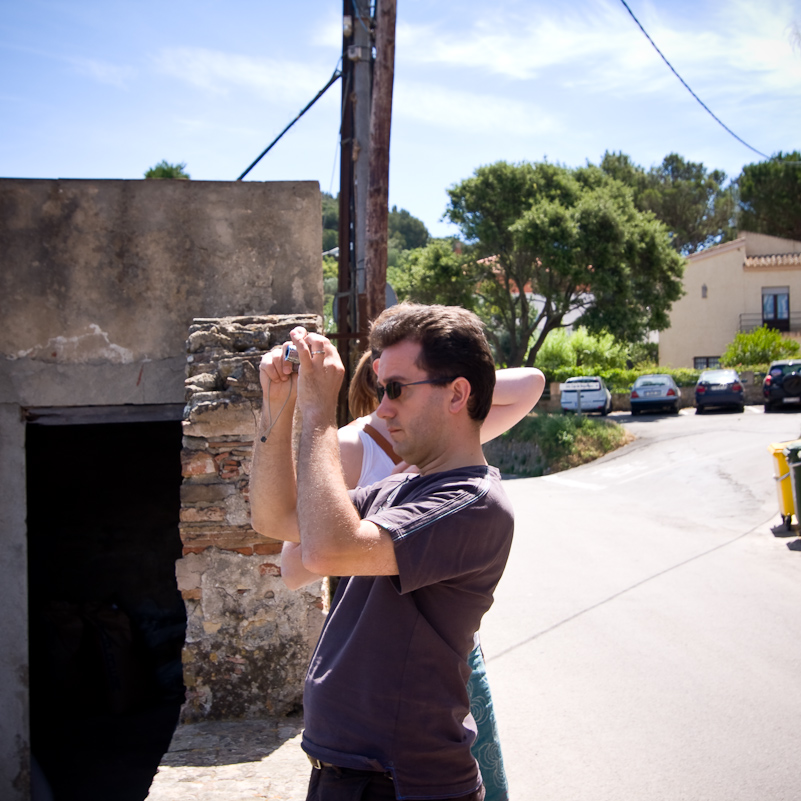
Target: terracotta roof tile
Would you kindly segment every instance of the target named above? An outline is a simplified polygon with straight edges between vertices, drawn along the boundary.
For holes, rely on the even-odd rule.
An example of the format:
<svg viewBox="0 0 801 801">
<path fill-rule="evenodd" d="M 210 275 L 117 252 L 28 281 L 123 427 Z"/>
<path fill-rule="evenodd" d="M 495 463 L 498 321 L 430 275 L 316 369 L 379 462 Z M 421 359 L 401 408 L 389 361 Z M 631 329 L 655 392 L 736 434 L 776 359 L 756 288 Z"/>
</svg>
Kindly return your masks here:
<svg viewBox="0 0 801 801">
<path fill-rule="evenodd" d="M 790 253 L 762 256 L 756 256 L 746 257 L 744 264 L 744 269 L 765 269 L 789 267 L 801 267 L 801 253 Z"/>
</svg>

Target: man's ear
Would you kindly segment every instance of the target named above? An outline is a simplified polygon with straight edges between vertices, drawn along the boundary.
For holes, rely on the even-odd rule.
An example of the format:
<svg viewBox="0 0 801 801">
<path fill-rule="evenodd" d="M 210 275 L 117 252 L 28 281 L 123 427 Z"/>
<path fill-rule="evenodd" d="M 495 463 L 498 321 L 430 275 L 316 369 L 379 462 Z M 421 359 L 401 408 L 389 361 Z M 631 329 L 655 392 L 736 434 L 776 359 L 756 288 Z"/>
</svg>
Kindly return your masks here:
<svg viewBox="0 0 801 801">
<path fill-rule="evenodd" d="M 451 389 L 452 393 L 449 406 L 449 410 L 453 413 L 457 413 L 467 406 L 471 391 L 471 386 L 468 380 L 463 377 L 458 377 L 452 382 Z"/>
</svg>

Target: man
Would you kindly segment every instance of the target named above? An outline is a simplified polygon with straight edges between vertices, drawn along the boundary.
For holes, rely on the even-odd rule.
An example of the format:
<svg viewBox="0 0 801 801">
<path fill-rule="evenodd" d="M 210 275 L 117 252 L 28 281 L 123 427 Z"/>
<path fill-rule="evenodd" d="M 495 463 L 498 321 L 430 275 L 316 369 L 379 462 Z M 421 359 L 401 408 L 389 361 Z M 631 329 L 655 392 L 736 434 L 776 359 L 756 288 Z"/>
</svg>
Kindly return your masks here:
<svg viewBox="0 0 801 801">
<path fill-rule="evenodd" d="M 378 414 L 386 423 L 396 453 L 420 472 L 395 476 L 348 494 L 340 467 L 335 411 L 344 370 L 335 349 L 325 337 L 296 328 L 290 334 L 301 364 L 296 379 L 277 351 L 262 360 L 264 409 L 254 451 L 251 496 L 254 529 L 276 538 L 300 542 L 304 566 L 316 574 L 343 576 L 311 662 L 304 691 L 304 748 L 313 764 L 308 797 L 316 801 L 456 798 L 474 801 L 484 798 L 480 774 L 469 750 L 475 732 L 467 701 L 468 653 L 508 557 L 513 527 L 512 513 L 496 470 L 487 466 L 480 446 L 480 426 L 490 407 L 495 377 L 494 363 L 478 318 L 459 308 L 402 304 L 385 311 L 373 324 L 370 346 L 377 357 Z M 302 420 L 295 475 L 292 458 L 293 407 L 296 402 Z"/>
</svg>

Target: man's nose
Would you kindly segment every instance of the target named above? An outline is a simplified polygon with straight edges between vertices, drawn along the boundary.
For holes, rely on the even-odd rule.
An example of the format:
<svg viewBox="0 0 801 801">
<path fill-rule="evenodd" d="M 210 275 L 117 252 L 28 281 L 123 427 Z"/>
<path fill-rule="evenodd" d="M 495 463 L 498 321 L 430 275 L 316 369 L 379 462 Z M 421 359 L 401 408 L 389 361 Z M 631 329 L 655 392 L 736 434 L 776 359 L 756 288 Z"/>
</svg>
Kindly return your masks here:
<svg viewBox="0 0 801 801">
<path fill-rule="evenodd" d="M 385 392 L 375 412 L 379 418 L 385 419 L 392 416 L 392 403 L 389 397 Z"/>
</svg>

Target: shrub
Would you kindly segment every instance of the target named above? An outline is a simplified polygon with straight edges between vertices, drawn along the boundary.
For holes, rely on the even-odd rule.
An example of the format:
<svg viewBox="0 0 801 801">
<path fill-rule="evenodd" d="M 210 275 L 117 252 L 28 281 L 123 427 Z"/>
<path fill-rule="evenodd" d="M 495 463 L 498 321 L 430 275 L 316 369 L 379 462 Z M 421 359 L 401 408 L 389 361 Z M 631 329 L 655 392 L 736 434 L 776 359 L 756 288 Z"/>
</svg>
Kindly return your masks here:
<svg viewBox="0 0 801 801">
<path fill-rule="evenodd" d="M 627 360 L 626 346 L 622 345 L 610 334 L 591 334 L 583 327 L 579 327 L 571 334 L 565 329 L 559 329 L 549 334 L 537 355 L 536 366 L 544 372 L 556 370 L 562 367 L 589 367 L 592 375 L 601 369 L 624 368 Z"/>
<path fill-rule="evenodd" d="M 602 378 L 613 393 L 627 392 L 636 379 L 641 375 L 658 373 L 671 375 L 679 386 L 694 386 L 701 371 L 688 368 L 668 368 L 653 364 L 642 364 L 636 368 L 610 369 L 604 369 L 594 370 L 589 367 L 563 367 L 546 373 L 547 380 L 562 383 L 572 376 L 598 375 Z"/>
<path fill-rule="evenodd" d="M 502 471 L 523 475 L 540 475 L 544 472 L 556 472 L 591 461 L 627 443 L 631 438 L 623 427 L 609 420 L 591 418 L 586 416 L 538 413 L 529 415 L 495 441 L 494 455 L 499 454 L 495 460 Z M 514 457 L 514 446 L 521 443 L 531 443 L 538 449 L 541 459 L 533 459 L 527 465 Z M 512 458 L 505 462 L 498 446 L 506 446 Z"/>
<path fill-rule="evenodd" d="M 779 359 L 797 357 L 801 351 L 801 345 L 796 341 L 782 337 L 781 332 L 764 326 L 749 332 L 741 332 L 735 335 L 734 339 L 726 348 L 721 358 L 721 366 L 742 368 L 743 365 L 754 365 L 766 363 Z"/>
</svg>

